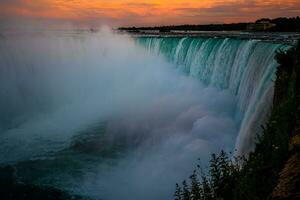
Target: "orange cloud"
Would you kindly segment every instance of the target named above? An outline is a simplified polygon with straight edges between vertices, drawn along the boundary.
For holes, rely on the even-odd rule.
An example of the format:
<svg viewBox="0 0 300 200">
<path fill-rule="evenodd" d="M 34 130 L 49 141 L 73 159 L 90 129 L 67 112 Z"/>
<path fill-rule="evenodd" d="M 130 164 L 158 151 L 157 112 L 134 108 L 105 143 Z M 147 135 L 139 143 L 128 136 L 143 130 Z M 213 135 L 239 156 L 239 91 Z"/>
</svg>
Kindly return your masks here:
<svg viewBox="0 0 300 200">
<path fill-rule="evenodd" d="M 221 22 L 225 22 L 252 21 L 258 18 L 264 17 L 295 16 L 300 15 L 300 0 L 201 0 L 178 0 L 174 1 L 166 0 L 144 0 L 140 1 L 128 0 L 0 0 L 0 18 L 19 17 L 33 19 L 41 19 L 61 21 L 69 21 L 74 23 L 91 24 L 108 24 L 117 26 L 138 25 L 136 26 L 147 25 L 178 24 L 188 23 L 191 24 L 197 23 L 197 24 Z"/>
</svg>

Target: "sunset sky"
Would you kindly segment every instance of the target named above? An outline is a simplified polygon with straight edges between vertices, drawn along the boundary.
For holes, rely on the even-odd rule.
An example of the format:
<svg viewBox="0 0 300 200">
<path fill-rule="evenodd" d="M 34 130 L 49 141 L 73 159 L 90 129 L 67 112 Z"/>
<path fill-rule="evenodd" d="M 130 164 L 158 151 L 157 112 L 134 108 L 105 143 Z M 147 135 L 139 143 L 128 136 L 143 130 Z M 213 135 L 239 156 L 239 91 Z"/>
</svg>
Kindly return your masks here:
<svg viewBox="0 0 300 200">
<path fill-rule="evenodd" d="M 0 0 L 0 22 L 3 25 L 21 23 L 25 21 L 48 22 L 68 23 L 75 25 L 97 26 L 105 24 L 111 26 L 141 26 L 156 25 L 179 24 L 196 24 L 219 23 L 244 22 L 253 21 L 259 18 L 266 17 L 273 18 L 281 16 L 290 17 L 300 15 L 300 0 L 175 0 L 142 0 L 138 1 L 130 0 Z"/>
</svg>

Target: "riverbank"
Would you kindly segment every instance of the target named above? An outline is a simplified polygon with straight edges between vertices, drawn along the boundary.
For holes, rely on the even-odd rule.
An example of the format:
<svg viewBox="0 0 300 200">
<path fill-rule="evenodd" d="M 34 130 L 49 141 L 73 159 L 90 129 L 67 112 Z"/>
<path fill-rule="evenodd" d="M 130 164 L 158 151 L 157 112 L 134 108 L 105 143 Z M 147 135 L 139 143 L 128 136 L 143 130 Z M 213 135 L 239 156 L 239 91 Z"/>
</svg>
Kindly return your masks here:
<svg viewBox="0 0 300 200">
<path fill-rule="evenodd" d="M 295 45 L 300 38 L 300 32 L 257 32 L 235 31 L 178 31 L 162 32 L 150 30 L 140 30 L 136 32 L 125 31 L 119 30 L 118 33 L 124 34 L 128 34 L 134 37 L 192 37 L 215 38 L 220 38 L 222 39 L 227 38 L 247 40 L 251 39 L 252 40 L 261 40 L 269 42 L 276 43 L 291 45 Z"/>
</svg>

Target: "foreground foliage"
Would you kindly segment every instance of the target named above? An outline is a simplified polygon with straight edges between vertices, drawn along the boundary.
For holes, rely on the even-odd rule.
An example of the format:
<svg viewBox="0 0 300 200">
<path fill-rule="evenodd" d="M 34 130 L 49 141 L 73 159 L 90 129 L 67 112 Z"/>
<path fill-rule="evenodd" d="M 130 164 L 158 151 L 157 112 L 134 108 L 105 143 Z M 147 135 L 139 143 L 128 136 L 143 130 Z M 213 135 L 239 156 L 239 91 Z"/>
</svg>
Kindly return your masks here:
<svg viewBox="0 0 300 200">
<path fill-rule="evenodd" d="M 194 172 L 190 177 L 189 182 L 185 181 L 180 185 L 176 183 L 175 200 L 214 200 L 218 199 L 227 200 L 259 200 L 272 199 L 271 193 L 277 184 L 280 173 L 284 166 L 291 152 L 289 150 L 289 142 L 294 135 L 299 134 L 300 114 L 300 41 L 297 48 L 292 48 L 285 52 L 281 51 L 277 52 L 276 59 L 279 64 L 275 86 L 274 102 L 272 112 L 269 120 L 266 125 L 262 127 L 263 131 L 262 135 L 258 137 L 257 144 L 254 152 L 250 153 L 248 159 L 240 158 L 234 159 L 223 151 L 217 155 L 213 154 L 210 161 L 210 165 L 207 173 L 204 173 L 200 166 Z"/>
</svg>

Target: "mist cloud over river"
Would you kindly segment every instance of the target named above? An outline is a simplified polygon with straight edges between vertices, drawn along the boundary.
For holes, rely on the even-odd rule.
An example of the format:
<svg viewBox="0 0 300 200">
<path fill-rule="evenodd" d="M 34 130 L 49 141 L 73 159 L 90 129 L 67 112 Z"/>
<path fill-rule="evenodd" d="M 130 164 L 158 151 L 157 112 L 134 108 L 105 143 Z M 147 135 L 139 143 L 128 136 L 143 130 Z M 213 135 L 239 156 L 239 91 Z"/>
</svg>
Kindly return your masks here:
<svg viewBox="0 0 300 200">
<path fill-rule="evenodd" d="M 241 119 L 237 119 L 236 98 L 228 91 L 202 85 L 200 81 L 185 75 L 163 57 L 147 51 L 128 36 L 114 34 L 107 30 L 103 30 L 97 33 L 85 32 L 47 32 L 19 34 L 4 37 L 0 41 L 0 161 L 2 165 L 11 164 L 16 166 L 20 177 L 29 182 L 48 185 L 66 190 L 72 193 L 82 194 L 99 199 L 171 199 L 174 191 L 174 184 L 188 177 L 199 158 L 205 164 L 210 153 L 224 149 L 230 151 L 234 149 L 235 139 L 238 133 Z M 28 166 L 39 171 L 25 174 Z"/>
</svg>

